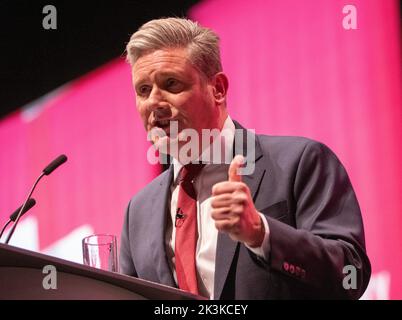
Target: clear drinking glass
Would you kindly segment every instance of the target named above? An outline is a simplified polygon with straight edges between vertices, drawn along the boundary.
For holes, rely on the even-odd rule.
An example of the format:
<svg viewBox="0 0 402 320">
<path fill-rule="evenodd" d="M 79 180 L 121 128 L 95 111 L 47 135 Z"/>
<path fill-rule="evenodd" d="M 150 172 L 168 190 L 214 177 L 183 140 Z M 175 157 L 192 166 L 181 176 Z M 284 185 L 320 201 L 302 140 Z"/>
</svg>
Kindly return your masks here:
<svg viewBox="0 0 402 320">
<path fill-rule="evenodd" d="M 96 234 L 83 238 L 82 242 L 83 252 L 83 264 L 94 267 L 100 269 L 114 272 L 118 272 L 117 244 L 116 236 L 112 235 L 104 234 Z"/>
</svg>

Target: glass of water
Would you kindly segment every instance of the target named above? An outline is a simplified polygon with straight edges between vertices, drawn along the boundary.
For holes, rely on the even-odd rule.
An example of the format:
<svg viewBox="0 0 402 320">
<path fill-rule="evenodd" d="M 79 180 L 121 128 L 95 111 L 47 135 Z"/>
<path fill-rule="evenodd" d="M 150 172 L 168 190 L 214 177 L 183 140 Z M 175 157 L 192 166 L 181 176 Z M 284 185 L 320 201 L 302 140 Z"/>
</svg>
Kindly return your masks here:
<svg viewBox="0 0 402 320">
<path fill-rule="evenodd" d="M 117 242 L 116 237 L 117 236 L 105 234 L 96 234 L 85 237 L 82 241 L 83 253 L 83 264 L 100 269 L 114 272 L 118 272 Z"/>
</svg>

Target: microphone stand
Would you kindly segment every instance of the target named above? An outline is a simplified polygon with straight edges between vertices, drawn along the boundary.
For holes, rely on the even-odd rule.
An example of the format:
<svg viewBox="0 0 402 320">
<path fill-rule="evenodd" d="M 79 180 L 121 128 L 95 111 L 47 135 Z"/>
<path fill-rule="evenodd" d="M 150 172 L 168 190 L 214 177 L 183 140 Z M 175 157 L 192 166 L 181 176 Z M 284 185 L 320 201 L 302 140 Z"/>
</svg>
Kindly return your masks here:
<svg viewBox="0 0 402 320">
<path fill-rule="evenodd" d="M 23 211 L 24 210 L 27 203 L 38 183 L 46 173 L 42 172 L 35 182 L 28 195 L 28 196 L 25 201 L 19 212 L 14 224 L 9 233 L 6 239 L 5 244 L 8 244 L 15 230 Z"/>
</svg>

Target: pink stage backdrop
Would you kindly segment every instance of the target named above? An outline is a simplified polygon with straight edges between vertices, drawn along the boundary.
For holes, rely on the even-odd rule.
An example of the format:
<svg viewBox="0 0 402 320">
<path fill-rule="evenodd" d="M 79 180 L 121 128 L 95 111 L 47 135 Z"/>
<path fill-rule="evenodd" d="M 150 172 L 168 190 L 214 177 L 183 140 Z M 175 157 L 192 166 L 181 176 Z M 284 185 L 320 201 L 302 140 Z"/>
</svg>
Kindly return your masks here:
<svg viewBox="0 0 402 320">
<path fill-rule="evenodd" d="M 221 35 L 223 66 L 230 79 L 228 104 L 231 117 L 259 133 L 306 136 L 323 142 L 335 151 L 348 170 L 363 212 L 368 252 L 373 265 L 373 276 L 364 298 L 375 299 L 402 298 L 402 232 L 402 165 L 402 116 L 400 42 L 398 4 L 396 0 L 353 0 L 357 13 L 357 30 L 345 30 L 342 25 L 344 7 L 349 2 L 334 0 L 323 1 L 273 0 L 246 1 L 232 0 L 203 1 L 191 10 L 190 16 L 217 31 Z M 159 172 L 159 166 L 152 166 L 147 162 L 146 153 L 150 145 L 136 111 L 128 66 L 121 60 L 117 60 L 52 93 L 21 111 L 11 115 L 0 122 L 0 223 L 4 223 L 11 212 L 21 204 L 35 178 L 50 160 L 64 152 L 69 158 L 68 162 L 42 181 L 35 194 L 38 204 L 23 218 L 12 244 L 81 262 L 81 237 L 95 232 L 119 234 L 128 199 Z"/>
<path fill-rule="evenodd" d="M 51 94 L 20 112 L 15 113 L 2 121 L 0 127 L 0 144 L 1 148 L 0 167 L 0 221 L 5 222 L 7 216 L 21 204 L 35 178 L 49 162 L 59 154 L 64 153 L 68 156 L 69 160 L 49 176 L 43 179 L 34 194 L 37 204 L 23 219 L 14 239 L 14 244 L 81 262 L 81 240 L 83 236 L 93 233 L 111 233 L 119 236 L 126 207 L 130 198 L 160 171 L 160 166 L 152 166 L 147 162 L 146 153 L 150 145 L 146 138 L 146 133 L 135 109 L 135 99 L 131 84 L 131 75 L 129 66 L 123 60 L 117 60 Z"/>
</svg>

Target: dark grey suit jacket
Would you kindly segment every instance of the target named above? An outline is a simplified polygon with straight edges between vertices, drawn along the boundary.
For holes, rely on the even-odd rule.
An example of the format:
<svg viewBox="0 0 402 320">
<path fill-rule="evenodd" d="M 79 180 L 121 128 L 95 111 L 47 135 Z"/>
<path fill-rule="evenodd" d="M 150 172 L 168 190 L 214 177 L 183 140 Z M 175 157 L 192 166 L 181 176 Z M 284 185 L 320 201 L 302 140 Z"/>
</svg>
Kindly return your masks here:
<svg viewBox="0 0 402 320">
<path fill-rule="evenodd" d="M 253 174 L 243 177 L 243 181 L 249 186 L 257 209 L 266 216 L 270 230 L 270 249 L 268 261 L 263 260 L 250 251 L 241 243 L 233 241 L 225 233 L 219 233 L 216 252 L 214 295 L 216 299 L 286 299 L 359 298 L 367 287 L 371 272 L 370 262 L 366 254 L 362 219 L 358 203 L 345 169 L 331 150 L 323 144 L 305 138 L 255 135 L 255 170 Z M 168 215 L 170 187 L 174 168 L 162 173 L 131 199 L 127 209 L 121 237 L 120 264 L 122 273 L 171 286 L 176 286 L 168 262 L 165 250 L 164 233 Z M 247 161 L 253 161 L 246 153 L 246 145 L 238 146 L 235 138 L 235 146 L 243 150 Z M 348 271 L 343 272 L 346 265 L 354 265 L 356 273 Z M 351 285 L 351 289 L 345 289 L 343 283 Z M 237 129 L 245 129 L 235 122 Z"/>
</svg>

